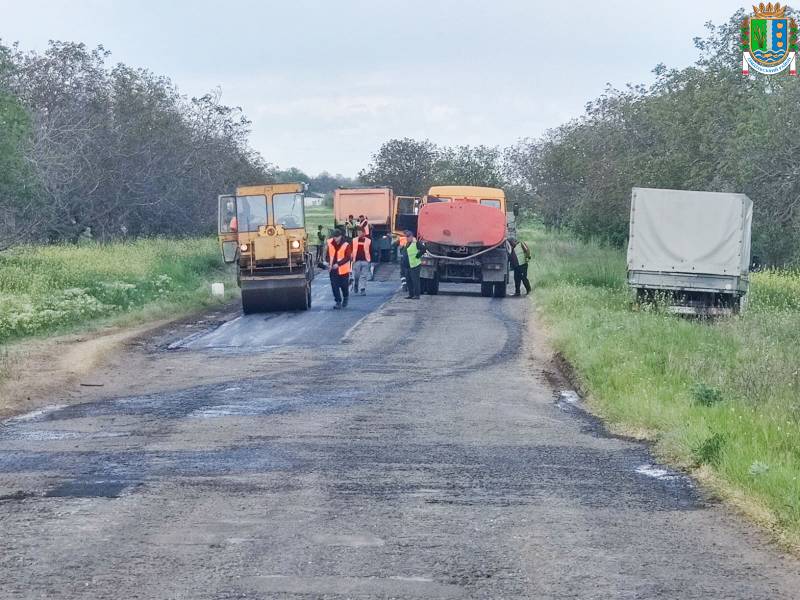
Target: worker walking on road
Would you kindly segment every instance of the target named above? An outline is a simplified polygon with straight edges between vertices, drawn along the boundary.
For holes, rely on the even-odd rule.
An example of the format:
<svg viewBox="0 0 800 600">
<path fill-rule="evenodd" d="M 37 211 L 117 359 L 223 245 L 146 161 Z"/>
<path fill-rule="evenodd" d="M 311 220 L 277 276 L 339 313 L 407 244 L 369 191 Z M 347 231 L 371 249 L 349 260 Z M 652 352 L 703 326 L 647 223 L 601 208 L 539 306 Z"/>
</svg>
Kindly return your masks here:
<svg viewBox="0 0 800 600">
<path fill-rule="evenodd" d="M 528 264 L 531 258 L 531 253 L 529 247 L 523 242 L 518 240 L 514 237 L 509 237 L 510 251 L 510 259 L 514 274 L 515 296 L 521 296 L 521 284 L 523 284 L 526 290 L 526 294 L 530 294 L 532 288 L 528 278 Z"/>
<path fill-rule="evenodd" d="M 349 277 L 351 270 L 351 246 L 345 238 L 344 233 L 341 229 L 336 229 L 332 237 L 328 240 L 327 245 L 328 262 L 330 273 L 330 278 L 335 304 L 334 309 L 347 308 L 349 295 Z"/>
<path fill-rule="evenodd" d="M 421 257 L 424 251 L 419 245 L 413 233 L 409 229 L 404 233 L 407 241 L 405 248 L 401 250 L 402 254 L 401 259 L 404 261 L 407 268 L 407 280 L 408 294 L 407 299 L 419 299 L 421 291 L 420 277 L 421 265 Z"/>
<path fill-rule="evenodd" d="M 353 242 L 352 257 L 353 255 L 353 292 L 362 295 L 366 295 L 366 284 L 367 280 L 370 276 L 371 258 L 371 239 L 367 237 L 364 230 L 360 228 L 358 237 Z"/>
</svg>

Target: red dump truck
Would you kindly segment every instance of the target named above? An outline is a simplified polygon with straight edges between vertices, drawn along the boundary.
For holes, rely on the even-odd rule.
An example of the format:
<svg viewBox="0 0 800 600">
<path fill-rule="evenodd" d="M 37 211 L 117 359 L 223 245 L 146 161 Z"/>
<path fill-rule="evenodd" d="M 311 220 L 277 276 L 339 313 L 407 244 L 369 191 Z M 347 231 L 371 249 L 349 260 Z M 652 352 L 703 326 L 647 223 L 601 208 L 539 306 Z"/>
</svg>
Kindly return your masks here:
<svg viewBox="0 0 800 600">
<path fill-rule="evenodd" d="M 500 189 L 466 186 L 438 186 L 430 189 L 418 213 L 417 236 L 425 244 L 426 254 L 422 257 L 421 286 L 423 293 L 438 294 L 439 282 L 480 283 L 482 296 L 505 297 L 509 276 L 508 257 L 506 245 L 508 226 L 505 208 L 505 196 Z"/>
<path fill-rule="evenodd" d="M 340 188 L 335 190 L 333 203 L 334 211 L 334 225 L 339 226 L 344 226 L 350 214 L 357 219 L 359 215 L 364 215 L 368 220 L 371 228 L 372 250 L 372 256 L 373 262 L 385 262 L 391 260 L 392 252 L 392 245 L 391 224 L 394 211 L 394 195 L 391 188 Z"/>
</svg>

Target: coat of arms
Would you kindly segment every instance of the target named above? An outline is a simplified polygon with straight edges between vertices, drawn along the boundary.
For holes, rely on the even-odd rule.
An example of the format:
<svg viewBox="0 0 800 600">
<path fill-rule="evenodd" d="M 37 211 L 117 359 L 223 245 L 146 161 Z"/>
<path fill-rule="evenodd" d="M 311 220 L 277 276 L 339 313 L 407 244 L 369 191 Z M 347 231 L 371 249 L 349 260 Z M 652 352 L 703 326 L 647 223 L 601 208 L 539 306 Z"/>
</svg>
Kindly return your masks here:
<svg viewBox="0 0 800 600">
<path fill-rule="evenodd" d="M 771 2 L 766 4 L 762 3 L 753 7 L 753 16 L 745 18 L 741 27 L 741 48 L 743 52 L 742 73 L 748 76 L 750 67 L 758 73 L 773 75 L 781 72 L 788 67 L 791 75 L 797 75 L 795 57 L 797 50 L 797 24 L 793 18 L 786 16 L 786 6 Z"/>
</svg>

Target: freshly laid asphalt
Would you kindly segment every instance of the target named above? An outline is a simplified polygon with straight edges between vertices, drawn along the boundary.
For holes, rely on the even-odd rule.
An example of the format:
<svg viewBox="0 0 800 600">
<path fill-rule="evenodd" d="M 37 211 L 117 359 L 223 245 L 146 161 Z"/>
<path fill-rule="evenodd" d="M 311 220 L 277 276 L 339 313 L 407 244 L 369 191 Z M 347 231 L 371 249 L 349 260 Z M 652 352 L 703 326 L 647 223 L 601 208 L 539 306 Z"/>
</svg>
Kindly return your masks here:
<svg viewBox="0 0 800 600">
<path fill-rule="evenodd" d="M 254 364 L 251 373 L 222 382 L 178 386 L 167 392 L 118 397 L 64 407 L 56 396 L 52 407 L 5 421 L 0 428 L 0 598 L 172 598 L 176 599 L 313 598 L 779 599 L 800 598 L 799 566 L 725 508 L 707 498 L 687 477 L 655 464 L 645 445 L 607 435 L 547 360 L 530 301 L 523 298 L 487 299 L 470 286 L 442 286 L 442 294 L 413 301 L 401 298 L 396 280 L 373 282 L 368 297 L 355 297 L 347 311 L 331 311 L 326 278 L 318 277 L 313 310 L 303 313 L 239 317 L 164 345 L 151 356 L 202 357 L 202 361 L 235 360 L 238 351 Z"/>
</svg>

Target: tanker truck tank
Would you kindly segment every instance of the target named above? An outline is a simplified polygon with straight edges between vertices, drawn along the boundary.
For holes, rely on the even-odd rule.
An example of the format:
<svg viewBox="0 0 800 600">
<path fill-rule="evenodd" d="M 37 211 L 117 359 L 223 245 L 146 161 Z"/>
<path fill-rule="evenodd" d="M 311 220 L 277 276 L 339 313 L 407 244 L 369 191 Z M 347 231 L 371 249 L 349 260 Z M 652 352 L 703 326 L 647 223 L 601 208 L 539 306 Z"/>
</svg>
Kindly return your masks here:
<svg viewBox="0 0 800 600">
<path fill-rule="evenodd" d="M 507 246 L 507 221 L 503 203 L 497 198 L 485 198 L 486 190 L 492 190 L 496 196 L 503 191 L 490 188 L 475 188 L 474 196 L 466 196 L 472 191 L 465 186 L 457 189 L 458 193 L 451 196 L 427 196 L 419 212 L 418 227 L 418 238 L 425 244 L 426 254 L 422 257 L 421 276 L 422 293 L 437 294 L 441 282 L 481 284 L 481 295 L 486 296 L 504 297 L 509 278 Z M 492 200 L 491 204 L 480 200 Z"/>
</svg>

